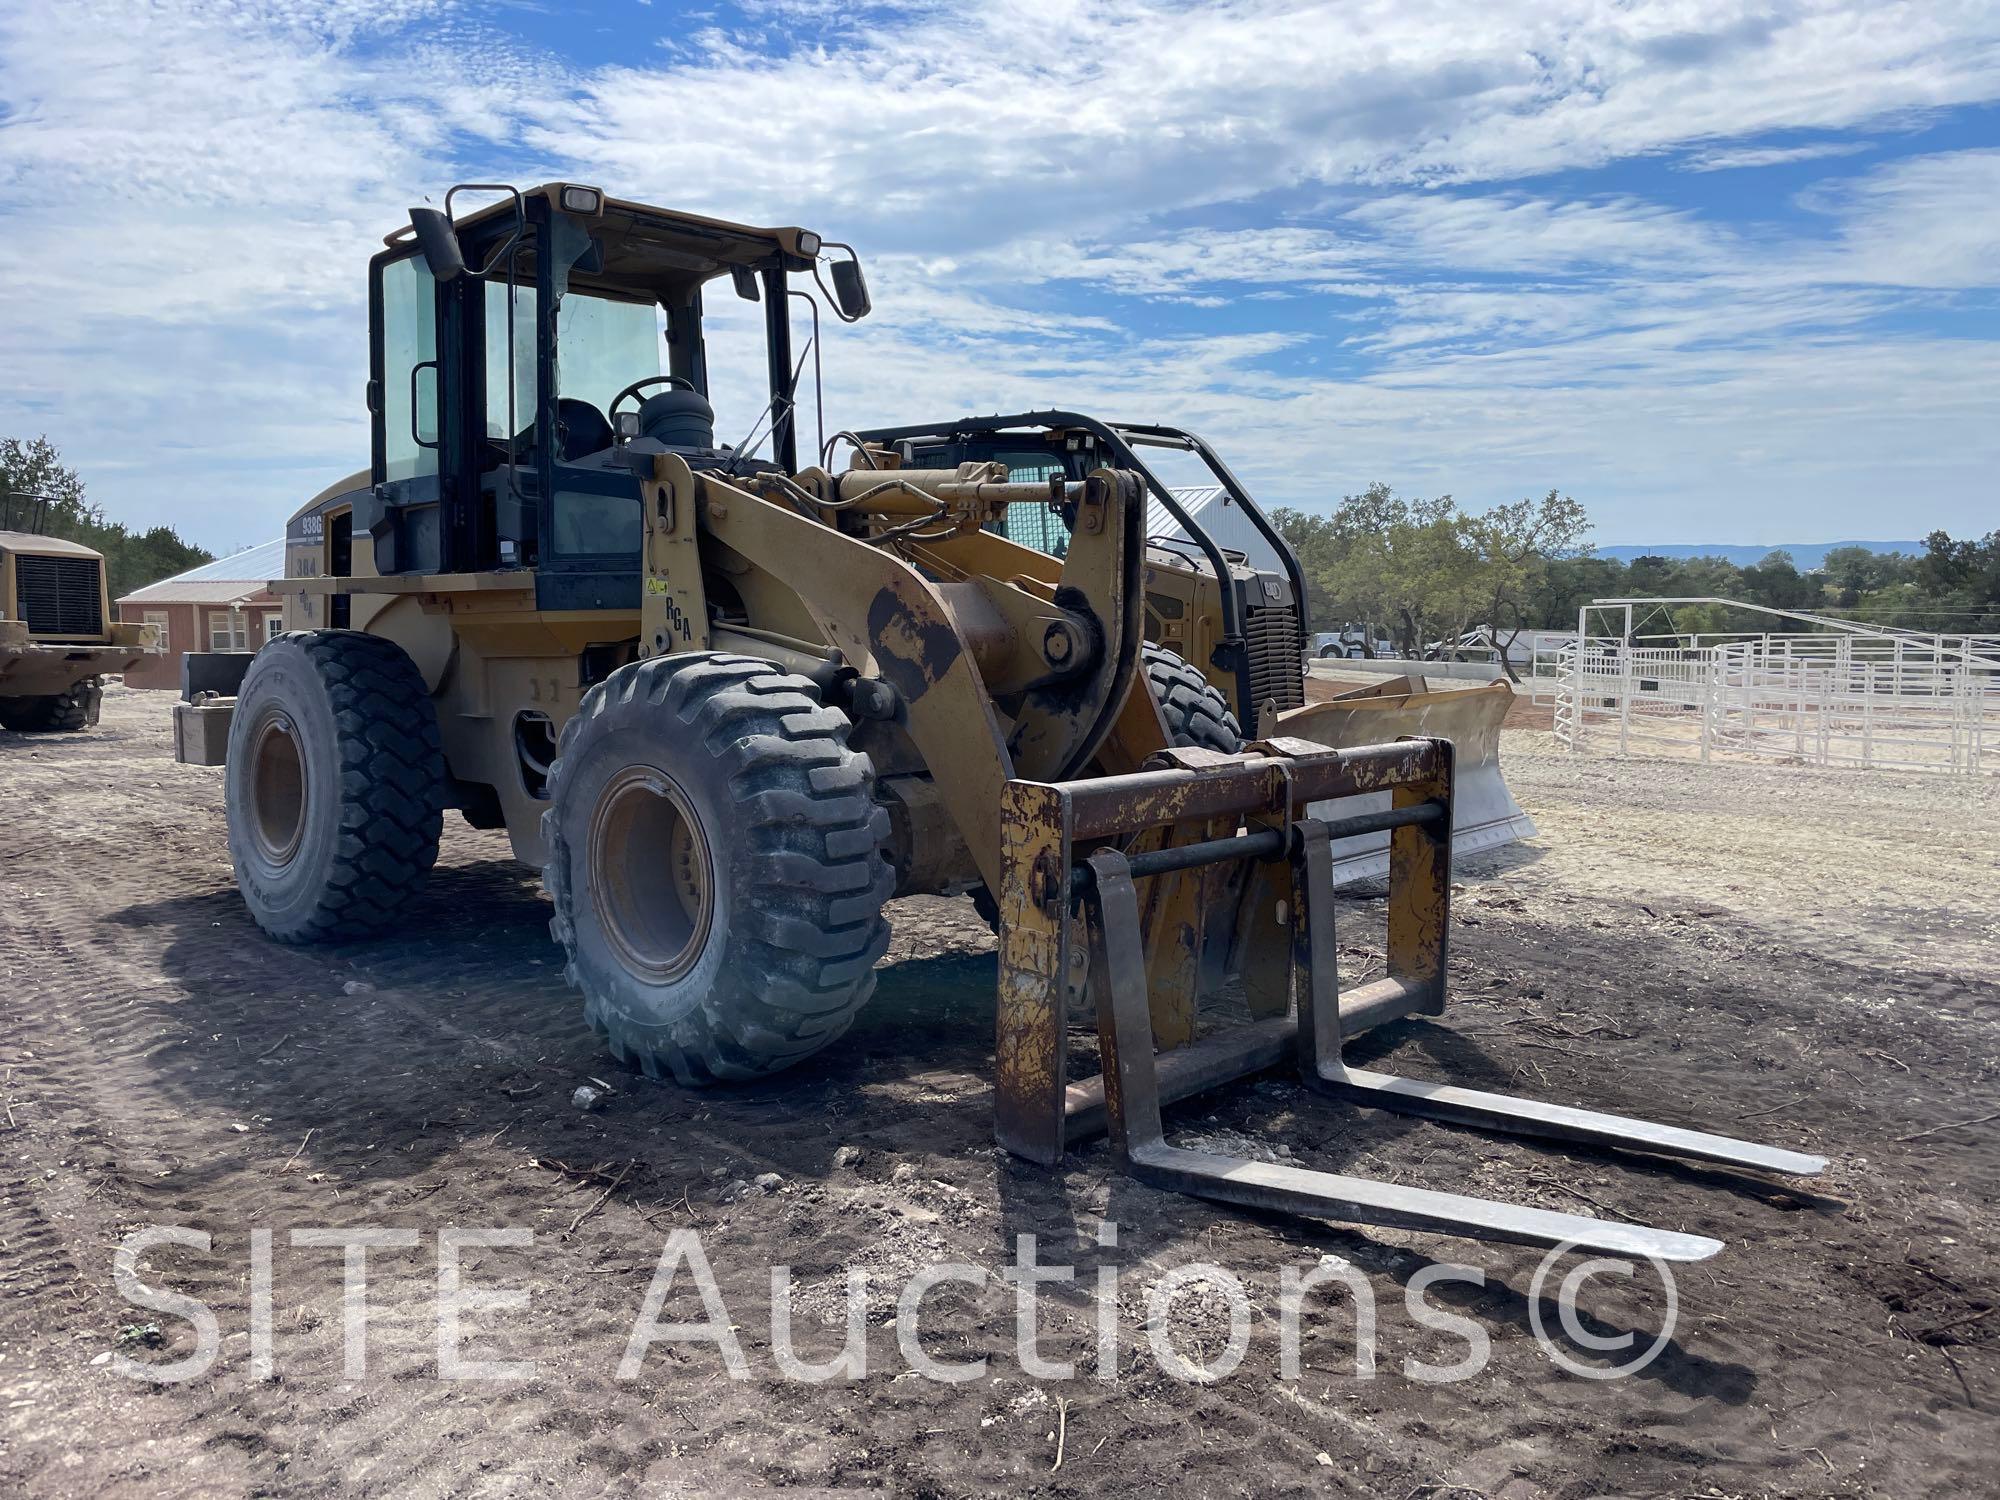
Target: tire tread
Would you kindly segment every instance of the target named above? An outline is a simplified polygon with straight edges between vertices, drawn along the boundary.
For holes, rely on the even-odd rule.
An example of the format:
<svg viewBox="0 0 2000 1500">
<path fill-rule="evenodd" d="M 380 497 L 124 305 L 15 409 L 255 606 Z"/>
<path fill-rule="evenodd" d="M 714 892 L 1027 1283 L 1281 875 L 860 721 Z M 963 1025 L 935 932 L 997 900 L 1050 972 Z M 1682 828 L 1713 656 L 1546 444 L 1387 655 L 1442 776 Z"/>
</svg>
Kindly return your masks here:
<svg viewBox="0 0 2000 1500">
<path fill-rule="evenodd" d="M 814 683 L 763 660 L 722 654 L 690 654 L 633 662 L 592 690 L 564 729 L 550 777 L 551 802 L 559 806 L 566 778 L 608 711 L 643 701 L 685 730 L 675 740 L 712 756 L 725 772 L 733 824 L 713 835 L 749 860 L 729 940 L 735 945 L 714 986 L 687 1014 L 669 1025 L 638 1024 L 585 981 L 571 908 L 581 895 L 554 807 L 543 820 L 549 855 L 543 878 L 556 910 L 551 929 L 566 948 L 570 981 L 584 992 L 586 1019 L 620 1060 L 654 1078 L 668 1076 L 693 1086 L 765 1077 L 805 1059 L 843 1035 L 875 989 L 874 969 L 890 938 L 882 910 L 893 890 L 894 872 L 882 853 L 888 832 L 887 813 L 873 801 L 873 766 L 866 755 L 849 748 L 847 716 L 822 704 Z"/>
<path fill-rule="evenodd" d="M 1148 644 L 1142 649 L 1145 675 L 1166 720 L 1173 744 L 1178 747 L 1199 747 L 1232 754 L 1240 751 L 1244 742 L 1240 724 L 1223 694 L 1193 665 L 1167 648 Z"/>
<path fill-rule="evenodd" d="M 289 631 L 273 639 L 297 646 L 308 657 L 326 693 L 335 725 L 341 799 L 334 868 L 312 913 L 302 922 L 281 930 L 266 926 L 266 932 L 284 942 L 306 943 L 371 937 L 396 927 L 427 880 L 438 853 L 447 776 L 435 711 L 420 672 L 396 642 L 358 630 Z"/>
<path fill-rule="evenodd" d="M 59 693 L 0 699 L 0 727 L 19 732 L 37 733 L 54 732 L 79 732 L 89 726 L 89 696 L 96 679 L 87 679 Z"/>
</svg>

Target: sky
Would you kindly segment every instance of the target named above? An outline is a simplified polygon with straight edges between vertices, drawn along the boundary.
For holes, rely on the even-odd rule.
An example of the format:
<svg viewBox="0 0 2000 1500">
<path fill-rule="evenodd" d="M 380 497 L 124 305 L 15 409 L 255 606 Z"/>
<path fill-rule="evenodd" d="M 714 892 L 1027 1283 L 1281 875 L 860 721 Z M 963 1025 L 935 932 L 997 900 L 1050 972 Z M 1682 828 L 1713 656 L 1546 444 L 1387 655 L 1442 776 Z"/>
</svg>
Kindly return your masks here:
<svg viewBox="0 0 2000 1500">
<path fill-rule="evenodd" d="M 2000 525 L 2000 11 L 1994 0 L 1344 0 L 1337 4 L 1020 0 L 869 6 L 808 0 L 453 3 L 448 0 L 0 0 L 0 435 L 49 435 L 114 520 L 169 525 L 218 552 L 268 539 L 313 492 L 367 462 L 365 260 L 409 210 L 459 181 L 588 181 L 616 195 L 851 241 L 866 261 L 876 313 L 854 328 L 825 319 L 826 422 L 843 428 L 1057 404 L 1114 419 L 1179 423 L 1208 436 L 1266 504 L 1325 510 L 1376 480 L 1477 508 L 1558 487 L 1588 507 L 1600 542 L 1763 542 L 1983 533 Z M 717 381 L 722 430 L 756 415 L 762 352 L 723 318 L 741 370 Z"/>
</svg>

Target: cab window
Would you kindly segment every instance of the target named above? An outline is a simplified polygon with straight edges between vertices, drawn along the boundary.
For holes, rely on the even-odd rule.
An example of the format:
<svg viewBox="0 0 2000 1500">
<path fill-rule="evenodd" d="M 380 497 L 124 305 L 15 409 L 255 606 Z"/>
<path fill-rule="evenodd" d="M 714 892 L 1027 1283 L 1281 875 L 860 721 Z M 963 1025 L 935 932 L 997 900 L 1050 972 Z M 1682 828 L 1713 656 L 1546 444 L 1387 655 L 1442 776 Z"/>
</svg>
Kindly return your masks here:
<svg viewBox="0 0 2000 1500">
<path fill-rule="evenodd" d="M 557 384 L 560 397 L 586 401 L 608 417 L 611 400 L 633 381 L 661 374 L 662 326 L 658 305 L 610 299 L 570 290 L 559 303 L 557 322 Z"/>
<path fill-rule="evenodd" d="M 533 286 L 512 286 L 495 279 L 484 286 L 486 371 L 485 376 L 486 436 L 502 443 L 511 435 L 530 435 L 537 409 L 536 292 Z M 511 299 L 513 320 L 511 361 L 509 357 L 509 304 Z"/>
<path fill-rule="evenodd" d="M 656 305 L 606 298 L 571 290 L 558 303 L 555 353 L 557 397 L 586 403 L 608 422 L 613 398 L 633 381 L 661 373 L 661 317 Z M 538 299 L 535 288 L 494 281 L 485 286 L 486 407 L 485 428 L 488 438 L 504 442 L 510 433 L 509 381 L 512 385 L 512 432 L 524 441 L 531 439 L 537 396 L 536 338 Z M 513 307 L 512 359 L 508 353 L 508 310 L 510 295 Z"/>
<path fill-rule="evenodd" d="M 394 481 L 438 474 L 438 441 L 435 282 L 421 261 L 413 256 L 384 265 L 381 272 L 384 480 Z"/>
</svg>

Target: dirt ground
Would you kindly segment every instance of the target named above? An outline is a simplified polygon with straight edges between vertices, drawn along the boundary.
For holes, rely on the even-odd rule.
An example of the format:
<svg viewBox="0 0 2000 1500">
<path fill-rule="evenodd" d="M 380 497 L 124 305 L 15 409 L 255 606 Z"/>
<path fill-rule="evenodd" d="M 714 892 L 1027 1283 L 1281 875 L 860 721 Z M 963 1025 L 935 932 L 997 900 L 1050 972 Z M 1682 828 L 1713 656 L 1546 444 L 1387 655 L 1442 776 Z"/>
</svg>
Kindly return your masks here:
<svg viewBox="0 0 2000 1500">
<path fill-rule="evenodd" d="M 503 842 L 450 819 L 439 869 L 399 940 L 295 951 L 262 941 L 233 892 L 217 772 L 171 762 L 167 695 L 112 690 L 91 734 L 0 739 L 0 1491 L 36 1495 L 730 1495 L 785 1487 L 904 1495 L 1335 1494 L 1410 1500 L 1537 1497 L 2000 1494 L 1996 1039 L 2000 1039 L 2000 804 L 1991 785 L 1781 768 L 1568 760 L 1534 730 L 1509 730 L 1507 772 L 1543 837 L 1461 868 L 1449 1014 L 1365 1037 L 1349 1054 L 1395 1069 L 1749 1135 L 1833 1158 L 1811 1191 L 1592 1151 L 1565 1152 L 1312 1099 L 1278 1074 L 1177 1109 L 1171 1129 L 1345 1171 L 1715 1235 L 1727 1249 L 1677 1273 L 1678 1319 L 1661 1355 L 1633 1378 L 1592 1381 L 1561 1368 L 1531 1332 L 1533 1250 L 1255 1215 L 1151 1191 L 1115 1174 L 1100 1142 L 1053 1175 L 995 1152 L 990 1123 L 992 941 L 965 901 L 902 902 L 878 996 L 849 1036 L 801 1072 L 763 1087 L 694 1095 L 617 1070 L 582 1026 L 533 876 L 509 863 Z M 947 1385 L 915 1375 L 886 1323 L 908 1273 L 936 1261 L 1002 1268 L 1025 1232 L 1079 1277 L 1043 1292 L 1041 1357 L 1076 1361 L 1075 1379 L 1033 1379 L 1016 1362 L 1014 1288 L 946 1283 L 924 1302 L 923 1347 L 936 1360 L 990 1359 L 984 1377 Z M 1169 1377 L 1145 1337 L 1147 1290 L 1168 1269 L 1200 1260 L 1240 1276 L 1253 1311 L 1248 1353 L 1231 1375 L 1201 1387 Z M 697 1229 L 749 1367 L 739 1382 L 710 1343 L 655 1344 L 631 1380 L 617 1369 L 670 1232 Z M 467 1357 L 535 1361 L 519 1382 L 438 1379 L 438 1236 L 449 1226 L 530 1229 L 533 1243 L 463 1251 L 468 1287 L 529 1293 L 527 1306 L 466 1313 Z M 207 1231 L 212 1247 L 148 1250 L 139 1275 L 213 1308 L 221 1355 L 196 1379 L 159 1386 L 117 1372 L 196 1349 L 187 1318 L 129 1304 L 111 1275 L 120 1236 L 147 1224 Z M 1375 1378 L 1357 1377 L 1352 1311 L 1321 1299 L 1307 1311 L 1298 1377 L 1281 1379 L 1278 1276 L 1335 1254 L 1362 1269 L 1379 1305 Z M 828 1358 L 840 1339 L 845 1270 L 867 1270 L 868 1374 L 815 1386 L 781 1379 L 771 1350 L 770 1266 L 793 1267 L 799 1356 Z M 413 1230 L 414 1245 L 369 1250 L 365 1374 L 345 1366 L 341 1249 L 292 1244 L 295 1229 Z M 1663 1300 L 1644 1268 L 1630 1283 L 1599 1276 L 1580 1295 L 1586 1331 L 1652 1338 Z M 1199 1287 L 1170 1303 L 1165 1320 L 1184 1355 L 1208 1360 L 1226 1343 L 1226 1302 Z M 271 1379 L 256 1379 L 250 1334 L 253 1232 L 273 1231 Z M 1367 968 L 1381 904 L 1363 891 L 1343 914 L 1343 967 Z M 1404 1364 L 1464 1358 L 1473 1329 L 1491 1346 L 1485 1369 L 1460 1383 L 1425 1383 Z M 1116 1364 L 1098 1369 L 1098 1269 L 1116 1267 Z M 1477 1267 L 1486 1281 L 1431 1286 L 1422 1323 L 1404 1297 L 1436 1262 Z M 661 1320 L 703 1318 L 684 1272 Z M 593 1078 L 610 1087 L 594 1111 L 571 1101 Z"/>
</svg>

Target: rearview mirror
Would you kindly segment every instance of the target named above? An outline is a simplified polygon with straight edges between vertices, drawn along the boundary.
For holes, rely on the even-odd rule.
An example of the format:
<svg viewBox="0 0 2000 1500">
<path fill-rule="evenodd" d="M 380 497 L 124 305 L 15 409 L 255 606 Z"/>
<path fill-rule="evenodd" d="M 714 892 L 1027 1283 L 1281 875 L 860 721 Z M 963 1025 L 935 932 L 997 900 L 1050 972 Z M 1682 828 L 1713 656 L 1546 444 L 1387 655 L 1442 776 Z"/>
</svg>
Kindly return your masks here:
<svg viewBox="0 0 2000 1500">
<path fill-rule="evenodd" d="M 411 225 L 427 268 L 438 282 L 449 282 L 465 274 L 466 268 L 462 250 L 450 217 L 444 212 L 429 208 L 411 208 L 410 214 Z"/>
<path fill-rule="evenodd" d="M 760 292 L 756 272 L 748 266 L 737 265 L 731 267 L 731 275 L 738 298 L 755 303 L 760 300 Z"/>
<path fill-rule="evenodd" d="M 850 323 L 868 315 L 872 307 L 863 272 L 857 258 L 833 263 L 830 270 L 835 301 L 842 316 Z"/>
</svg>

